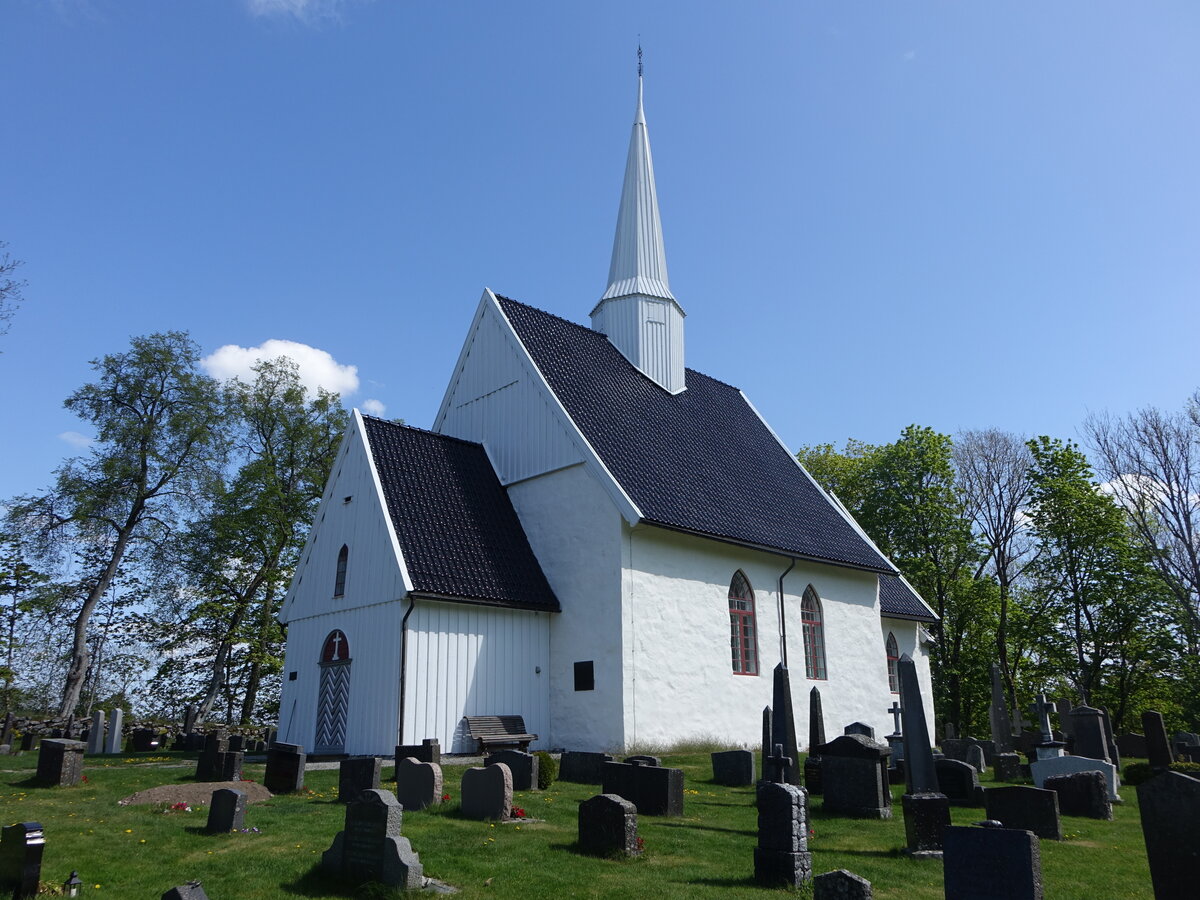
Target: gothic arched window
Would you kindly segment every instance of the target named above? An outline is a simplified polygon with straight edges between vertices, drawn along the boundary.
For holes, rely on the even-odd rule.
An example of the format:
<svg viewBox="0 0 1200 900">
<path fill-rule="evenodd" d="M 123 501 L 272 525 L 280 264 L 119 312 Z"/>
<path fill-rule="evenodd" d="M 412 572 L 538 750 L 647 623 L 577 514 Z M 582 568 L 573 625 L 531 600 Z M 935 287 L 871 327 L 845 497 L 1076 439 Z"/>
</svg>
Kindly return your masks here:
<svg viewBox="0 0 1200 900">
<path fill-rule="evenodd" d="M 737 674 L 758 675 L 757 643 L 754 596 L 748 580 L 742 571 L 738 570 L 734 575 L 731 582 L 728 595 L 729 605 L 732 661 L 733 672 Z"/>
<path fill-rule="evenodd" d="M 899 693 L 898 674 L 897 664 L 899 659 L 898 645 L 893 633 L 889 632 L 886 642 L 887 671 L 890 691 L 893 693 Z"/>
<path fill-rule="evenodd" d="M 805 656 L 806 674 L 809 679 L 818 679 L 823 680 L 827 678 L 822 610 L 820 601 L 814 588 L 810 584 L 806 589 L 802 598 L 801 615 Z"/>
<path fill-rule="evenodd" d="M 334 597 L 340 597 L 344 595 L 348 560 L 348 545 L 343 545 L 338 555 L 335 579 Z"/>
<path fill-rule="evenodd" d="M 334 630 L 327 637 L 322 647 L 320 662 L 324 663 L 347 662 L 350 658 L 350 652 L 347 638 L 341 630 Z"/>
</svg>

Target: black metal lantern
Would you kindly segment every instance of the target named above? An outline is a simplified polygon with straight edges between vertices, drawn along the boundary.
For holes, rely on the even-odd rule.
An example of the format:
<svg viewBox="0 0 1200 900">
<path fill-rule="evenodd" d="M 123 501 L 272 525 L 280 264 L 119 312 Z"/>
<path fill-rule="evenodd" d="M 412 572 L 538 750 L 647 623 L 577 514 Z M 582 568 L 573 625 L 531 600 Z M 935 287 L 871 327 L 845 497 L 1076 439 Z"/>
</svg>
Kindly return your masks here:
<svg viewBox="0 0 1200 900">
<path fill-rule="evenodd" d="M 64 892 L 66 897 L 79 897 L 82 883 L 76 871 L 72 871 L 70 876 L 64 884 Z"/>
</svg>

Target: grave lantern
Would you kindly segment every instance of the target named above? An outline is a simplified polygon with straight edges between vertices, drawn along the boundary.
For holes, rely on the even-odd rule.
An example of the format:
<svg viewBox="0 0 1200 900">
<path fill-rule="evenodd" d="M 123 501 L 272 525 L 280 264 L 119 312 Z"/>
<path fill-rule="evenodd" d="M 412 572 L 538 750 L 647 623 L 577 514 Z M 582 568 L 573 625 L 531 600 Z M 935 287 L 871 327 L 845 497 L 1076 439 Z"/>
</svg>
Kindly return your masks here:
<svg viewBox="0 0 1200 900">
<path fill-rule="evenodd" d="M 64 884 L 64 894 L 68 897 L 78 897 L 82 886 L 82 882 L 78 875 L 77 871 L 72 871 L 70 876 Z"/>
</svg>

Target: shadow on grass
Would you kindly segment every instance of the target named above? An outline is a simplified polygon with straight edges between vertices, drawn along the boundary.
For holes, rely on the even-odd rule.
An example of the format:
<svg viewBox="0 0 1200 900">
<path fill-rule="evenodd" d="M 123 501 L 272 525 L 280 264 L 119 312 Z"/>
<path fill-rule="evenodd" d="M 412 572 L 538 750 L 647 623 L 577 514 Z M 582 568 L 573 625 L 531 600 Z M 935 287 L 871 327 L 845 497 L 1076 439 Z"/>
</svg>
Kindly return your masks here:
<svg viewBox="0 0 1200 900">
<path fill-rule="evenodd" d="M 36 775 L 19 780 L 6 782 L 6 784 L 12 787 L 23 788 L 48 788 L 59 787 L 59 785 L 45 783 L 37 779 Z"/>
<path fill-rule="evenodd" d="M 690 879 L 685 883 L 689 884 L 706 885 L 717 887 L 739 888 L 752 887 L 761 887 L 765 890 L 775 890 L 775 888 L 759 884 L 752 875 L 740 878 L 702 878 Z"/>
<path fill-rule="evenodd" d="M 639 861 L 644 857 L 636 856 L 630 856 L 615 852 L 611 854 L 602 855 L 585 852 L 578 841 L 566 843 L 548 843 L 549 850 L 562 851 L 587 859 L 601 859 L 619 863 L 634 863 Z"/>
<path fill-rule="evenodd" d="M 724 833 L 753 836 L 757 836 L 757 830 L 753 829 L 737 829 L 697 824 L 694 822 L 682 822 L 678 823 L 674 822 L 659 821 L 654 823 L 657 827 L 674 828 L 681 828 L 689 830 L 701 830 Z"/>
<path fill-rule="evenodd" d="M 352 884 L 323 872 L 319 864 L 315 864 L 304 874 L 294 881 L 281 883 L 279 887 L 283 893 L 294 896 L 307 897 L 324 897 L 331 896 L 353 898 L 366 898 L 366 900 L 390 900 L 407 896 L 411 896 L 395 888 L 376 882 Z"/>
</svg>

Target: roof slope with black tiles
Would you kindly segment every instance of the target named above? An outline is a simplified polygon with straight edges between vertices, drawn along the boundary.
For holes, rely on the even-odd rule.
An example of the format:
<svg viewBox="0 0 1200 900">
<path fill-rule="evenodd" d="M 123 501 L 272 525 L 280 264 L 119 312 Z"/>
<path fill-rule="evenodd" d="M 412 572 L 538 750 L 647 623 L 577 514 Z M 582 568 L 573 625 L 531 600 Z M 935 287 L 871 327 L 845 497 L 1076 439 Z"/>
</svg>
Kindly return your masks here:
<svg viewBox="0 0 1200 900">
<path fill-rule="evenodd" d="M 881 575 L 879 579 L 879 589 L 881 612 L 884 616 L 928 622 L 937 621 L 937 617 L 910 585 L 899 576 Z"/>
<path fill-rule="evenodd" d="M 685 391 L 672 396 L 632 366 L 603 334 L 502 296 L 500 307 L 570 417 L 649 523 L 809 559 L 880 572 L 894 572 L 890 564 L 851 526 L 802 470 L 736 388 L 688 368 Z"/>
<path fill-rule="evenodd" d="M 492 605 L 550 611 L 561 609 L 534 555 L 507 494 L 498 479 L 482 445 L 375 418 L 363 416 L 368 443 L 381 483 L 388 512 L 391 517 L 415 593 L 450 597 Z"/>
</svg>

